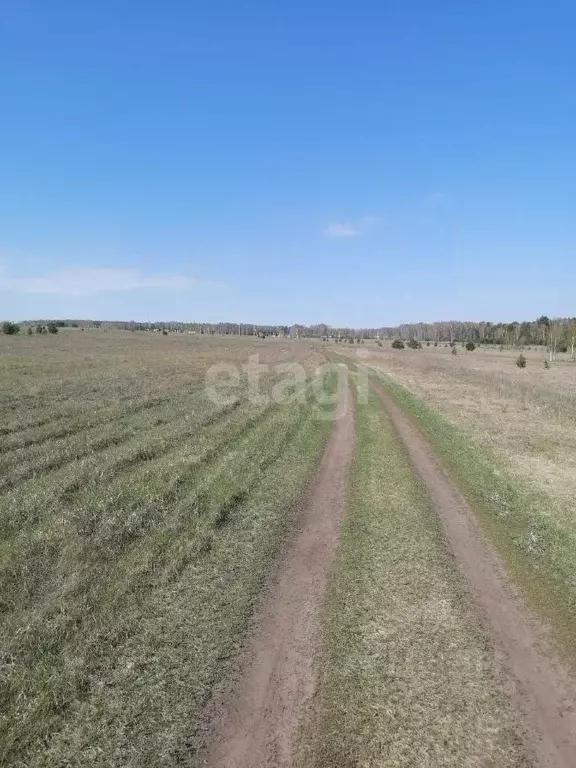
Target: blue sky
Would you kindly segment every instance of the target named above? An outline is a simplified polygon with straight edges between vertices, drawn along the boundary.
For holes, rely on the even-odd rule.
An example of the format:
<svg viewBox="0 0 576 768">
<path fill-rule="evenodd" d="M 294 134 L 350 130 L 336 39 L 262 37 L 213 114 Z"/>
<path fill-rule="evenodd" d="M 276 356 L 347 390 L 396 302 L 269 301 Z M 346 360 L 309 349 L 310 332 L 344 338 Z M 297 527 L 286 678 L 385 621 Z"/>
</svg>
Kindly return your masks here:
<svg viewBox="0 0 576 768">
<path fill-rule="evenodd" d="M 571 2 L 412 0 L 307 1 L 173 0 L 169 3 L 129 0 L 5 0 L 0 20 L 0 317 L 72 317 L 343 324 L 365 327 L 441 319 L 508 320 L 576 314 L 576 87 L 576 6 Z"/>
</svg>

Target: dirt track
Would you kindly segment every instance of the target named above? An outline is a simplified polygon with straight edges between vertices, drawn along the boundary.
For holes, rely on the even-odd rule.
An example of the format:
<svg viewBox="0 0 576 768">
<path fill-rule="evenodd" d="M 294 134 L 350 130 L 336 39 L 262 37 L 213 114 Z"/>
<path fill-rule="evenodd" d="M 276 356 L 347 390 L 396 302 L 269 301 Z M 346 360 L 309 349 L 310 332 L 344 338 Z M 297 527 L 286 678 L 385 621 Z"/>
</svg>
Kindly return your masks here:
<svg viewBox="0 0 576 768">
<path fill-rule="evenodd" d="M 574 681 L 555 656 L 546 639 L 546 632 L 529 614 L 499 559 L 478 529 L 471 509 L 448 476 L 437 464 L 426 441 L 380 386 L 373 385 L 410 457 L 413 466 L 427 490 L 431 504 L 442 524 L 450 547 L 466 580 L 474 602 L 484 620 L 514 704 L 526 729 L 527 746 L 533 753 L 538 765 L 559 768 L 573 768 L 576 764 L 576 687 Z"/>
<path fill-rule="evenodd" d="M 342 393 L 337 412 L 337 417 L 316 477 L 301 511 L 301 525 L 289 545 L 279 566 L 274 582 L 255 620 L 255 629 L 237 689 L 217 724 L 208 755 L 207 765 L 222 768 L 286 768 L 292 764 L 293 749 L 299 723 L 307 708 L 315 689 L 314 657 L 318 646 L 323 599 L 329 568 L 337 546 L 340 521 L 344 506 L 344 490 L 348 466 L 353 455 L 355 432 L 352 400 L 347 390 Z"/>
</svg>

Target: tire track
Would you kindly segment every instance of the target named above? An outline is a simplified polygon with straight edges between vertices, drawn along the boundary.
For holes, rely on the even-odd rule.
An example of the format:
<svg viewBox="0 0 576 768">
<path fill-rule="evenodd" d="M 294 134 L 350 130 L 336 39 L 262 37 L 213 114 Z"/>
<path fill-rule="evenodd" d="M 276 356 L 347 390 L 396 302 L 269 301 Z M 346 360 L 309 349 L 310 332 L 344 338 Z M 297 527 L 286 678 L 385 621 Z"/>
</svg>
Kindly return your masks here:
<svg viewBox="0 0 576 768">
<path fill-rule="evenodd" d="M 245 657 L 236 691 L 215 719 L 213 739 L 208 751 L 207 765 L 216 768 L 286 768 L 291 765 L 299 725 L 308 708 L 315 690 L 316 679 L 314 662 L 317 648 L 323 601 L 329 569 L 338 543 L 340 521 L 344 507 L 344 492 L 348 468 L 354 452 L 355 437 L 352 399 L 346 388 L 341 394 L 334 426 L 315 479 L 304 503 L 300 518 L 301 525 L 285 551 L 272 586 L 255 618 L 255 631 Z"/>
</svg>

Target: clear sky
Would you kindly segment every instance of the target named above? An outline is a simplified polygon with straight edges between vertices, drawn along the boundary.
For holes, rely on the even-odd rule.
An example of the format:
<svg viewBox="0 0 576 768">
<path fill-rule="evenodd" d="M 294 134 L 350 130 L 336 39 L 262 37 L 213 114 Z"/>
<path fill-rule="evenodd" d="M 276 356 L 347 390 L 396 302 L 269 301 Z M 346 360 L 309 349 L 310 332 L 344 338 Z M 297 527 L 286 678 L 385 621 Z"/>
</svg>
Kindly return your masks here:
<svg viewBox="0 0 576 768">
<path fill-rule="evenodd" d="M 576 3 L 497 0 L 282 0 L 97 0 L 4 0 L 0 17 L 0 318 L 73 317 L 342 324 L 365 327 L 441 319 L 506 320 L 576 314 Z"/>
</svg>

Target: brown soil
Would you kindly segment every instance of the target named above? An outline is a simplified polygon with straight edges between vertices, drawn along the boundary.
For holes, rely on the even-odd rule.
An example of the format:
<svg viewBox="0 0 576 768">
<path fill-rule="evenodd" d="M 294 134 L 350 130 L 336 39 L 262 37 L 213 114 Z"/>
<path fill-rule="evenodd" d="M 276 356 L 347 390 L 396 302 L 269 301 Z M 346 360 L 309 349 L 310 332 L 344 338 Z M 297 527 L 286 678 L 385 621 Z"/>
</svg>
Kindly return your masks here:
<svg viewBox="0 0 576 768">
<path fill-rule="evenodd" d="M 499 558 L 479 530 L 471 509 L 448 476 L 438 465 L 425 439 L 381 387 L 373 385 L 406 449 L 414 468 L 427 490 L 432 507 L 440 519 L 449 545 L 465 578 L 473 600 L 485 622 L 487 631 L 492 640 L 498 664 L 504 677 L 505 686 L 524 725 L 526 742 L 538 765 L 571 768 L 576 767 L 576 686 L 569 672 L 564 668 L 551 647 L 545 630 L 528 611 Z"/>
<path fill-rule="evenodd" d="M 299 527 L 289 544 L 279 565 L 274 581 L 255 619 L 255 630 L 243 664 L 238 686 L 217 722 L 208 752 L 207 765 L 222 768 L 284 768 L 292 764 L 299 724 L 308 711 L 316 686 L 315 655 L 318 648 L 322 608 L 328 573 L 338 542 L 340 520 L 344 509 L 344 491 L 348 467 L 354 452 L 354 417 L 352 400 L 345 389 L 338 405 L 336 420 L 317 474 L 303 506 Z"/>
</svg>

